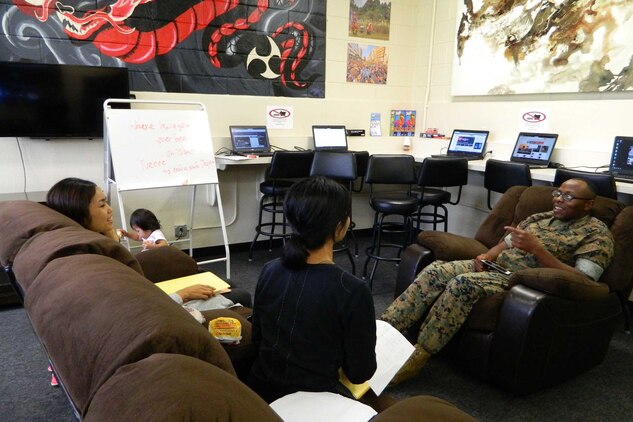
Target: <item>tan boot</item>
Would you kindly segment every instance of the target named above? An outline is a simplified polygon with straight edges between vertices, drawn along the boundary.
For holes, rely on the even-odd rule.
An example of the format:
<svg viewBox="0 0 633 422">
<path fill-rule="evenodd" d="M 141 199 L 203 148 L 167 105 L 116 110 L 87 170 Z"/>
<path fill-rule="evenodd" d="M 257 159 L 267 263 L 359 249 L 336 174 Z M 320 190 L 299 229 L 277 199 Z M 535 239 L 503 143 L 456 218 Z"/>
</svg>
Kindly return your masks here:
<svg viewBox="0 0 633 422">
<path fill-rule="evenodd" d="M 428 360 L 432 355 L 417 344 L 413 353 L 396 374 L 389 384 L 389 386 L 394 386 L 399 384 L 404 381 L 411 379 L 417 376 Z"/>
</svg>

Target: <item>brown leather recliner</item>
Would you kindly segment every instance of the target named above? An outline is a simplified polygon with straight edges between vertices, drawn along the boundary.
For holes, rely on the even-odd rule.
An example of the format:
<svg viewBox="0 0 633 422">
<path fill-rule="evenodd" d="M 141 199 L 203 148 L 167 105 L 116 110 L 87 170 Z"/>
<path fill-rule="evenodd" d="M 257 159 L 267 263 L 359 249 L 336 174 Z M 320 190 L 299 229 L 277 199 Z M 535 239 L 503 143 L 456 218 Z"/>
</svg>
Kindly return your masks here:
<svg viewBox="0 0 633 422">
<path fill-rule="evenodd" d="M 460 331 L 446 348 L 465 370 L 513 394 L 524 395 L 561 382 L 602 363 L 616 324 L 620 318 L 633 284 L 633 208 L 611 199 L 598 196 L 591 214 L 608 224 L 615 239 L 615 257 L 598 282 L 561 270 L 538 268 L 519 271 L 511 275 L 510 290 L 478 301 Z M 498 243 L 505 234 L 504 226 L 517 224 L 531 214 L 551 210 L 553 187 L 540 186 L 526 187 L 517 185 L 506 192 L 479 228 L 474 239 L 445 232 L 427 231 L 420 233 L 416 242 L 405 250 L 399 268 L 395 292 L 395 298 L 410 285 L 419 271 L 434 260 L 471 259 Z"/>
</svg>

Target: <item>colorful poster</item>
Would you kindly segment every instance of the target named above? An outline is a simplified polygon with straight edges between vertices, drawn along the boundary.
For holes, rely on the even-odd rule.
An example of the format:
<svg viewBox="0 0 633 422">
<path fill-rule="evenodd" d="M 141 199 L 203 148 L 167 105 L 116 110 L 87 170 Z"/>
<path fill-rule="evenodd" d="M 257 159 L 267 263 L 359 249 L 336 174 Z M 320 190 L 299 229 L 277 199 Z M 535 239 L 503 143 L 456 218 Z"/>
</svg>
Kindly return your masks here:
<svg viewBox="0 0 633 422">
<path fill-rule="evenodd" d="M 349 31 L 349 36 L 359 37 L 380 40 L 389 40 L 391 5 L 391 0 L 350 0 Z"/>
<path fill-rule="evenodd" d="M 392 110 L 390 120 L 390 136 L 402 136 L 409 137 L 415 135 L 416 110 Z"/>
<path fill-rule="evenodd" d="M 347 82 L 378 84 L 386 84 L 387 80 L 388 56 L 386 47 L 375 46 L 352 43 L 348 43 Z"/>
</svg>

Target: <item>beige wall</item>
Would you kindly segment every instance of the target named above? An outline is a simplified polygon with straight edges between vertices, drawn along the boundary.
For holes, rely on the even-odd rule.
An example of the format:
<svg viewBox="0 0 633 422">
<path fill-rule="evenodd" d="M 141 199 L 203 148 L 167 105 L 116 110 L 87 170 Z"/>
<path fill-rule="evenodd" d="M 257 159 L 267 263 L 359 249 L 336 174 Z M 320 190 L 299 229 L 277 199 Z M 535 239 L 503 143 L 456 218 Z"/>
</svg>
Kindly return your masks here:
<svg viewBox="0 0 633 422">
<path fill-rule="evenodd" d="M 527 95 L 508 97 L 450 97 L 450 87 L 458 0 L 393 0 L 391 32 L 389 42 L 373 42 L 347 36 L 348 2 L 328 1 L 326 83 L 326 99 L 312 99 L 190 94 L 137 93 L 138 99 L 182 100 L 201 101 L 207 106 L 215 149 L 229 145 L 228 128 L 229 124 L 264 124 L 267 105 L 292 106 L 294 110 L 294 128 L 290 130 L 270 130 L 271 142 L 281 147 L 310 147 L 311 124 L 336 123 L 369 131 L 370 112 L 381 112 L 383 134 L 388 134 L 388 117 L 391 109 L 416 109 L 418 113 L 418 132 L 427 127 L 436 127 L 448 134 L 455 127 L 484 128 L 491 130 L 491 146 L 495 157 L 507 158 L 518 130 L 518 112 L 529 106 L 546 107 L 552 113 L 550 130 L 560 133 L 560 160 L 570 164 L 606 164 L 613 137 L 617 134 L 632 134 L 633 130 L 624 113 L 633 93 Z M 33 192 L 46 191 L 55 181 L 68 176 L 78 176 L 103 184 L 103 148 L 101 140 L 44 141 L 25 138 L 0 138 L 0 164 L 4 177 L 0 178 L 0 196 L 19 196 L 25 185 L 31 199 L 42 199 Z M 255 223 L 257 183 L 261 178 L 263 165 L 219 172 L 229 239 L 233 243 L 250 241 Z M 123 193 L 127 217 L 136 206 L 150 208 L 158 214 L 169 237 L 173 235 L 173 225 L 188 223 L 190 192 L 186 189 L 161 189 Z M 345 83 L 347 45 L 349 41 L 387 46 L 389 57 L 388 83 L 383 85 Z M 451 220 L 450 230 L 469 235 L 486 213 L 482 200 L 481 177 L 475 173 L 463 204 Z M 198 191 L 195 226 L 212 228 L 196 230 L 195 247 L 222 244 L 217 208 L 207 203 L 206 188 Z M 367 137 L 350 138 L 350 149 L 376 152 L 400 152 L 402 142 L 397 137 Z M 356 195 L 354 212 L 360 227 L 368 227 L 371 222 L 366 196 Z M 446 141 L 433 141 L 414 138 L 413 151 L 417 156 L 437 151 L 446 145 Z M 26 180 L 22 171 L 22 160 L 26 170 Z"/>
</svg>

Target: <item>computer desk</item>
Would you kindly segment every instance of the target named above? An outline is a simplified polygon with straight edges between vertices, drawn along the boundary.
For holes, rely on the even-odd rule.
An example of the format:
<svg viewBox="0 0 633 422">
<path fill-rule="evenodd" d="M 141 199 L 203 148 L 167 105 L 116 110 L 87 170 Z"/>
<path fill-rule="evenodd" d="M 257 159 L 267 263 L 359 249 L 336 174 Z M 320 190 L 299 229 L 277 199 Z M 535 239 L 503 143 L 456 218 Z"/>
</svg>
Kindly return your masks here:
<svg viewBox="0 0 633 422">
<path fill-rule="evenodd" d="M 272 157 L 261 157 L 250 159 L 237 159 L 224 156 L 216 156 L 216 165 L 219 170 L 225 170 L 227 166 L 240 165 L 266 165 L 270 163 Z M 553 182 L 556 170 L 551 168 L 545 168 L 541 169 L 531 169 L 532 179 L 536 181 L 549 182 Z M 625 195 L 633 195 L 633 183 L 629 183 L 616 181 L 617 193 Z M 484 173 L 485 169 L 486 160 L 472 160 L 468 162 L 468 170 L 477 172 Z M 415 160 L 420 163 L 427 157 L 425 156 L 414 156 Z M 625 202 L 629 203 L 633 203 L 633 198 L 626 198 Z M 582 171 L 582 168 L 577 169 Z"/>
</svg>

